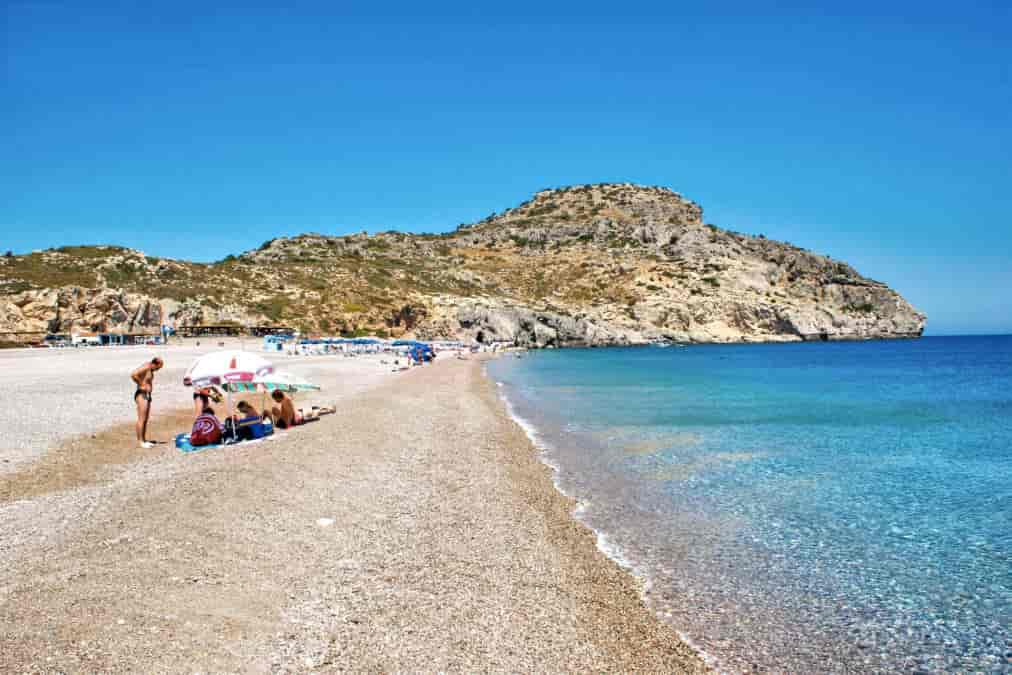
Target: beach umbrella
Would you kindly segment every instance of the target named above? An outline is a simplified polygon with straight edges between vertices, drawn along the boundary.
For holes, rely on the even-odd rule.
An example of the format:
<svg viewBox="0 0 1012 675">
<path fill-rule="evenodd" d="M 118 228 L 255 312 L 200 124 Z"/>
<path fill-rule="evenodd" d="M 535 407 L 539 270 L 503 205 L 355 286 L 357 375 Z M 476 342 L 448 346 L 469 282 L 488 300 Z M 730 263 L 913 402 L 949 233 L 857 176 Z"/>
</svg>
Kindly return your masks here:
<svg viewBox="0 0 1012 675">
<path fill-rule="evenodd" d="M 271 370 L 273 371 L 257 376 L 251 381 L 232 382 L 224 386 L 228 391 L 239 392 L 261 392 L 277 390 L 288 391 L 299 391 L 320 390 L 319 386 L 312 383 L 302 377 L 286 371 Z"/>
<path fill-rule="evenodd" d="M 241 350 L 224 350 L 209 353 L 201 357 L 188 369 L 183 380 L 184 385 L 197 387 L 220 386 L 225 390 L 227 415 L 231 418 L 232 410 L 230 393 L 240 385 L 251 384 L 259 377 L 265 377 L 274 372 L 274 366 L 261 356 Z"/>
<path fill-rule="evenodd" d="M 222 386 L 232 383 L 252 383 L 259 377 L 265 377 L 274 372 L 274 365 L 257 354 L 240 350 L 222 350 L 207 354 L 197 359 L 184 376 L 183 382 L 185 386 L 203 387 L 210 386 Z"/>
<path fill-rule="evenodd" d="M 302 377 L 286 371 L 274 371 L 273 373 L 258 378 L 255 382 L 268 390 L 278 388 L 286 388 L 293 391 L 298 391 L 319 390 L 320 386 L 312 383 Z"/>
</svg>

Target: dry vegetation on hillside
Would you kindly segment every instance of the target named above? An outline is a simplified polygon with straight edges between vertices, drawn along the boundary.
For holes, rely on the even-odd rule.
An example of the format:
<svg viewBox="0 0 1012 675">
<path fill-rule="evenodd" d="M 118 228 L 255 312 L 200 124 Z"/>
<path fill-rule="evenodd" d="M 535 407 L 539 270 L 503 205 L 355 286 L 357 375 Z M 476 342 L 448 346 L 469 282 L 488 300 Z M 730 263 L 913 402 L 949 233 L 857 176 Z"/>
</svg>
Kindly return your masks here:
<svg viewBox="0 0 1012 675">
<path fill-rule="evenodd" d="M 47 289 L 110 289 L 159 301 L 176 323 L 228 321 L 289 324 L 308 332 L 395 335 L 425 327 L 452 333 L 454 309 L 479 303 L 582 318 L 622 335 L 716 340 L 833 331 L 914 333 L 924 321 L 888 287 L 863 277 L 847 265 L 783 243 L 724 230 L 703 222 L 701 207 L 666 188 L 601 184 L 542 191 L 518 206 L 443 235 L 419 235 L 391 232 L 333 237 L 316 234 L 270 240 L 253 250 L 210 264 L 160 259 L 118 247 L 69 247 L 0 259 L 0 292 L 12 304 Z M 7 321 L 17 320 L 17 310 L 8 307 Z"/>
</svg>

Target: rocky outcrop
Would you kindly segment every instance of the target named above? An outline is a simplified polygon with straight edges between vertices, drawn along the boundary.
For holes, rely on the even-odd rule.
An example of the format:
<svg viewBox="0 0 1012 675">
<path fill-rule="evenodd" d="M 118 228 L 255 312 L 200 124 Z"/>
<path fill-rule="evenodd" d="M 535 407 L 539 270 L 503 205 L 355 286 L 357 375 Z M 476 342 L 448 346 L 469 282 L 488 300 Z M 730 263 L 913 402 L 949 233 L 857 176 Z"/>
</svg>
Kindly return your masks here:
<svg viewBox="0 0 1012 675">
<path fill-rule="evenodd" d="M 582 318 L 576 318 L 555 312 L 494 303 L 469 302 L 457 307 L 456 326 L 451 325 L 449 330 L 435 331 L 431 337 L 436 338 L 447 333 L 480 343 L 509 342 L 520 346 L 537 347 L 596 346 L 634 344 L 643 341 L 640 334 L 614 330 Z"/>
<path fill-rule="evenodd" d="M 86 289 L 74 287 L 37 291 L 27 291 L 0 299 L 0 331 L 43 331 L 57 333 L 68 333 L 74 330 L 97 332 L 143 333 L 157 332 L 161 325 L 162 312 L 160 304 L 155 300 L 140 294 L 126 293 L 106 288 Z"/>
<path fill-rule="evenodd" d="M 256 249 L 210 264 L 158 259 L 117 247 L 70 247 L 0 259 L 0 327 L 65 331 L 77 325 L 92 330 L 136 331 L 163 323 L 182 325 L 234 322 L 242 324 L 285 323 L 311 333 L 380 334 L 510 341 L 535 346 L 636 344 L 661 340 L 687 342 L 834 340 L 913 337 L 922 333 L 926 318 L 886 284 L 864 277 L 846 264 L 792 245 L 722 229 L 705 223 L 701 206 L 668 189 L 627 184 L 602 184 L 541 191 L 521 205 L 444 235 L 417 235 L 395 232 L 331 237 L 317 233 L 271 240 Z"/>
</svg>

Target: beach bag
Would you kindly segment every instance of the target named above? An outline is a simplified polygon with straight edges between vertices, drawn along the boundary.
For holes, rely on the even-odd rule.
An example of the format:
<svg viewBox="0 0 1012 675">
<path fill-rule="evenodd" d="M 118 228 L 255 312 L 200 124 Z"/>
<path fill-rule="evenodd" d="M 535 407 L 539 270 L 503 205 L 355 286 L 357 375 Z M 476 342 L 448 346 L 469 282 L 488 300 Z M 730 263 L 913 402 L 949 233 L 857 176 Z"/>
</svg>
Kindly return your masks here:
<svg viewBox="0 0 1012 675">
<path fill-rule="evenodd" d="M 192 446 L 196 447 L 215 444 L 220 442 L 222 438 L 222 429 L 217 419 L 214 415 L 206 414 L 202 414 L 195 419 L 190 436 L 190 442 Z"/>
</svg>

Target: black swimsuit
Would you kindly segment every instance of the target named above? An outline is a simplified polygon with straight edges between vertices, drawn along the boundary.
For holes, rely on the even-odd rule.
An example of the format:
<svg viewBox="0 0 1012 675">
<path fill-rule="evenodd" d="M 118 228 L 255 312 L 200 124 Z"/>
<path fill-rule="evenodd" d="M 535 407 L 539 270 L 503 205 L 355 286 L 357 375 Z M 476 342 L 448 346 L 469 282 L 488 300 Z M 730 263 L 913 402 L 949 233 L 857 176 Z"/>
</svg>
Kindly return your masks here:
<svg viewBox="0 0 1012 675">
<path fill-rule="evenodd" d="M 135 390 L 134 398 L 135 402 L 138 396 L 142 396 L 149 404 L 152 400 L 152 396 L 150 391 L 146 391 L 139 388 Z"/>
</svg>

